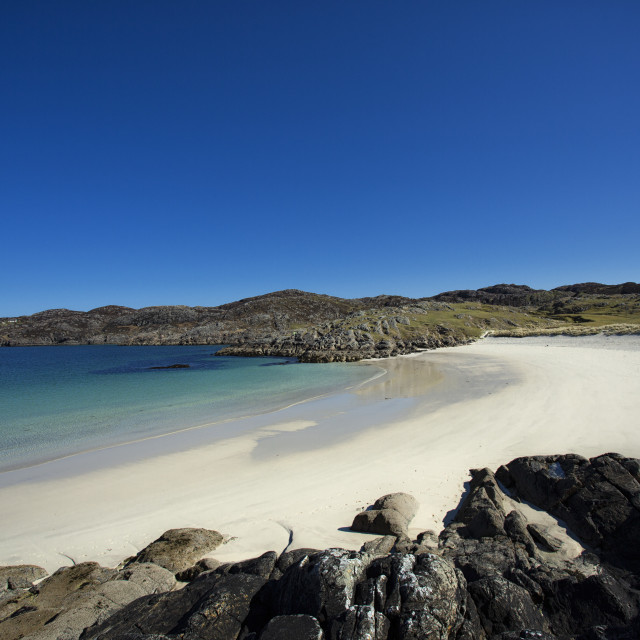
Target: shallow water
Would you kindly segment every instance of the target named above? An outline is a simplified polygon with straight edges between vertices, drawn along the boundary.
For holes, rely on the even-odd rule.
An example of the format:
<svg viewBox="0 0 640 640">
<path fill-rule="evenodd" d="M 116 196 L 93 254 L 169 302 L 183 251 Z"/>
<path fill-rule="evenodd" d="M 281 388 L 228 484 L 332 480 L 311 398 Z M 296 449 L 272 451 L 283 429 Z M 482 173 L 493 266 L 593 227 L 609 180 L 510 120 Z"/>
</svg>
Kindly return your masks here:
<svg viewBox="0 0 640 640">
<path fill-rule="evenodd" d="M 0 471 L 26 466 L 79 452 L 248 415 L 264 413 L 364 382 L 378 373 L 378 368 L 349 364 L 301 364 L 289 358 L 238 358 L 213 356 L 220 347 L 204 346 L 128 347 L 108 346 L 0 348 Z M 185 363 L 189 368 L 153 369 Z"/>
</svg>

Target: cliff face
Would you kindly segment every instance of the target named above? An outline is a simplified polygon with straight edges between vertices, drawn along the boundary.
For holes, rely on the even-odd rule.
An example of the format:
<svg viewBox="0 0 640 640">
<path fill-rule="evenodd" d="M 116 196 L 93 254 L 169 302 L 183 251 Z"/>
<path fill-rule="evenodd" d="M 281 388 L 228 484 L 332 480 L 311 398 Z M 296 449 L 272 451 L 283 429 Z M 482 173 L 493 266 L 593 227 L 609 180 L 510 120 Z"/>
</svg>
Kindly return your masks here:
<svg viewBox="0 0 640 640">
<path fill-rule="evenodd" d="M 593 327 L 614 323 L 640 323 L 640 284 L 609 285 L 587 284 L 560 287 L 551 291 L 535 290 L 523 285 L 497 285 L 483 289 L 446 292 L 431 298 L 414 299 L 388 295 L 355 299 L 346 299 L 294 290 L 284 290 L 215 307 L 159 306 L 136 309 L 119 306 L 100 307 L 87 312 L 57 309 L 15 318 L 0 318 L 0 346 L 12 346 L 76 344 L 154 345 L 217 344 L 230 345 L 221 354 L 246 356 L 269 355 L 296 357 L 303 361 L 349 361 L 408 353 L 418 350 L 469 343 L 487 332 L 562 330 L 564 326 L 586 325 Z"/>
</svg>

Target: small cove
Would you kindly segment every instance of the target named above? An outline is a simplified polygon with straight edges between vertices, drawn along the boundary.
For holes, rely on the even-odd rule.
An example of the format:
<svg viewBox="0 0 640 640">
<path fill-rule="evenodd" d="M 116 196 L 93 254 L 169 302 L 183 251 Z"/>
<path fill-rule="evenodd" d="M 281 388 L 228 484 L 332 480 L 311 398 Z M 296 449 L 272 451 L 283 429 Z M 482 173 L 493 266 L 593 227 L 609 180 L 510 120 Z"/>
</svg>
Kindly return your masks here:
<svg viewBox="0 0 640 640">
<path fill-rule="evenodd" d="M 214 355 L 220 347 L 212 346 L 60 346 L 56 347 L 21 347 L 0 349 L 0 472 L 29 466 L 81 452 L 148 438 L 185 429 L 225 422 L 247 416 L 265 413 L 362 383 L 380 373 L 378 367 L 346 364 L 301 364 L 292 359 L 219 357 Z M 168 369 L 176 364 L 189 366 Z"/>
</svg>

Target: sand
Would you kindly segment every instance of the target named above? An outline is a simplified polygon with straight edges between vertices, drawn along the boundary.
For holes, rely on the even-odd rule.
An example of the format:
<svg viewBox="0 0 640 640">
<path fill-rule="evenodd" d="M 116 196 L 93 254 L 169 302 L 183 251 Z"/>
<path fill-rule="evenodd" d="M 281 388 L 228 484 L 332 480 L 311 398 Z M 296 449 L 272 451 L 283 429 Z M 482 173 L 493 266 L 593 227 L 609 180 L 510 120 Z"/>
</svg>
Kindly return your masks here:
<svg viewBox="0 0 640 640">
<path fill-rule="evenodd" d="M 211 427 L 88 453 L 34 467 L 0 474 L 0 564 L 35 563 L 51 569 L 91 559 L 113 567 L 172 527 L 205 527 L 221 531 L 229 540 L 211 555 L 223 561 L 245 559 L 269 550 L 303 547 L 322 548 L 333 546 L 356 549 L 371 536 L 349 531 L 354 515 L 385 493 L 406 490 L 422 504 L 411 526 L 412 535 L 429 528 L 438 532 L 458 504 L 471 467 L 496 467 L 518 456 L 574 452 L 588 457 L 613 451 L 640 458 L 640 337 L 595 337 L 575 338 L 487 339 L 471 345 L 378 361 L 388 372 L 365 386 L 243 421 L 235 438 L 227 423 L 223 438 L 212 438 Z"/>
</svg>

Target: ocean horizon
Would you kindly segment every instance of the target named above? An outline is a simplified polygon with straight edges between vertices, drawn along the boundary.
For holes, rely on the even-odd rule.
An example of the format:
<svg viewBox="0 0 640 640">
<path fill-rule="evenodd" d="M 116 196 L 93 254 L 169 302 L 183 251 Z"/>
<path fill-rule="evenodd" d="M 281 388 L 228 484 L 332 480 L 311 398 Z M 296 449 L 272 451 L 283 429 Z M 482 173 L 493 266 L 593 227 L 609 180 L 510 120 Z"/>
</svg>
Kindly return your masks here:
<svg viewBox="0 0 640 640">
<path fill-rule="evenodd" d="M 83 345 L 66 346 L 14 347 L 0 350 L 0 472 L 26 467 L 86 451 L 269 412 L 362 383 L 377 375 L 369 365 L 343 363 L 317 364 L 298 363 L 295 359 L 275 357 L 243 358 L 214 355 L 223 346 L 143 346 Z"/>
</svg>

